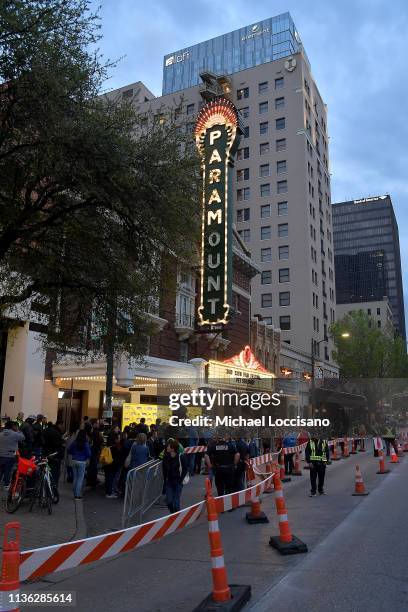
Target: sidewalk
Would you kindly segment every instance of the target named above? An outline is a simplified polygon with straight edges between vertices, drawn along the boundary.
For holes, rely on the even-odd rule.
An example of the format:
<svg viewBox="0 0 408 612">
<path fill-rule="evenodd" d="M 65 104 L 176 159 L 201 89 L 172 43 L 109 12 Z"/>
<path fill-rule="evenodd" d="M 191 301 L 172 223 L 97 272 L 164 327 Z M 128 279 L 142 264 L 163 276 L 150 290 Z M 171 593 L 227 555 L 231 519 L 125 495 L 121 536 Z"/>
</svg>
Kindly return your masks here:
<svg viewBox="0 0 408 612">
<path fill-rule="evenodd" d="M 117 499 L 106 499 L 103 483 L 94 488 L 86 488 L 84 494 L 83 507 L 88 537 L 117 530 L 122 528 L 123 498 Z M 181 502 L 182 508 L 187 507 L 203 499 L 205 488 L 205 476 L 200 476 L 196 475 L 190 479 L 189 484 L 183 487 Z M 142 516 L 142 522 L 147 522 L 169 514 L 163 496 Z"/>
<path fill-rule="evenodd" d="M 69 541 L 84 535 L 81 520 L 81 513 L 77 514 L 72 492 L 72 485 L 61 482 L 59 487 L 60 493 L 60 502 L 53 506 L 51 516 L 45 510 L 41 510 L 37 507 L 30 513 L 28 509 L 29 505 L 27 498 L 14 514 L 7 513 L 5 509 L 5 503 L 7 492 L 2 489 L 0 493 L 0 533 L 4 535 L 4 528 L 7 522 L 19 521 L 21 527 L 20 538 L 22 550 L 51 545 L 57 543 Z M 82 535 L 78 536 L 81 531 Z"/>
</svg>

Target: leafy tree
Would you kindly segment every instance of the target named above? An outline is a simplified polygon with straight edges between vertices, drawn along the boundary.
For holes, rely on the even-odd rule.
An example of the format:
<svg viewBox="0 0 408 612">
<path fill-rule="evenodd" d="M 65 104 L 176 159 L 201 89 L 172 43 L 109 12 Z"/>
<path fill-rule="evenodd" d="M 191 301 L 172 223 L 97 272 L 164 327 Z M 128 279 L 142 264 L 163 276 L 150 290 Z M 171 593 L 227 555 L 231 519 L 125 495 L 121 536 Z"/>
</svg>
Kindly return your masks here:
<svg viewBox="0 0 408 612">
<path fill-rule="evenodd" d="M 163 122 L 141 121 L 132 100 L 126 102 L 100 94 L 113 64 L 103 60 L 97 50 L 100 24 L 98 15 L 90 12 L 88 0 L 4 0 L 0 5 L 0 139 L 0 311 L 4 319 L 28 317 L 32 307 L 45 314 L 48 328 L 44 343 L 62 354 L 72 349 L 84 356 L 107 354 L 112 365 L 114 352 L 126 351 L 129 356 L 139 357 L 144 354 L 147 336 L 154 330 L 147 312 L 157 300 L 164 278 L 163 261 L 176 257 L 188 262 L 194 252 L 198 228 L 197 159 L 183 154 L 184 143 L 168 115 Z"/>
<path fill-rule="evenodd" d="M 408 357 L 402 339 L 374 326 L 374 320 L 366 313 L 362 311 L 352 311 L 336 322 L 330 327 L 336 349 L 332 355 L 339 365 L 341 377 L 384 378 L 393 378 L 406 377 L 408 373 Z M 349 333 L 349 337 L 342 337 L 345 332 Z"/>
</svg>

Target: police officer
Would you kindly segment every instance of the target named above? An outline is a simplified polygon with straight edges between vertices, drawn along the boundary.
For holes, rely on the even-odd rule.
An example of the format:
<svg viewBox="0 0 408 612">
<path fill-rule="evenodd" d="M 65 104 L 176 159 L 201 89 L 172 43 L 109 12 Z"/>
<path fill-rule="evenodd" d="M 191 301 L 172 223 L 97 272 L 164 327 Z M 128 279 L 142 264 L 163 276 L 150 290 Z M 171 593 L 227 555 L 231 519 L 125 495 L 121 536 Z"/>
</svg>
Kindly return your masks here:
<svg viewBox="0 0 408 612">
<path fill-rule="evenodd" d="M 234 492 L 234 479 L 236 466 L 241 458 L 235 444 L 227 433 L 221 433 L 219 437 L 214 443 L 209 450 L 209 456 L 212 467 L 215 473 L 215 482 L 218 496 Z"/>
<path fill-rule="evenodd" d="M 249 458 L 249 447 L 245 439 L 245 431 L 238 431 L 238 438 L 236 441 L 236 448 L 239 454 L 239 459 L 238 463 L 236 467 L 234 478 L 234 491 L 238 492 L 239 491 L 245 489 L 245 482 L 246 462 Z"/>
<path fill-rule="evenodd" d="M 308 443 L 305 449 L 305 458 L 310 467 L 310 474 L 311 490 L 310 497 L 316 496 L 316 480 L 317 482 L 317 490 L 320 495 L 325 495 L 324 486 L 325 473 L 327 461 L 329 460 L 329 447 L 326 440 L 313 437 Z"/>
</svg>

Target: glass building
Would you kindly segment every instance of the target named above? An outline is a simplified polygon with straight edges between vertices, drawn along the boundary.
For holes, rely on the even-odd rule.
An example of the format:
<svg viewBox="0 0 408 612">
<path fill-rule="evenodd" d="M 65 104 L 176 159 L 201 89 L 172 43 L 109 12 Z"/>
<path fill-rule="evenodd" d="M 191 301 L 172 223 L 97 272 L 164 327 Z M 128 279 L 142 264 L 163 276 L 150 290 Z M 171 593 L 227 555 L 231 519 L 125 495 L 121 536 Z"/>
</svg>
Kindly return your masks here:
<svg viewBox="0 0 408 612">
<path fill-rule="evenodd" d="M 332 207 L 336 285 L 336 302 L 342 304 L 346 303 L 381 300 L 384 295 L 388 297 L 393 313 L 393 323 L 396 331 L 405 341 L 406 337 L 403 290 L 398 227 L 390 196 L 386 195 L 339 203 L 334 203 Z"/>
<path fill-rule="evenodd" d="M 201 84 L 200 73 L 205 72 L 210 72 L 218 74 L 231 74 L 281 58 L 291 55 L 303 49 L 301 41 L 289 12 L 258 22 L 212 39 L 166 55 L 163 62 L 163 95 Z"/>
</svg>

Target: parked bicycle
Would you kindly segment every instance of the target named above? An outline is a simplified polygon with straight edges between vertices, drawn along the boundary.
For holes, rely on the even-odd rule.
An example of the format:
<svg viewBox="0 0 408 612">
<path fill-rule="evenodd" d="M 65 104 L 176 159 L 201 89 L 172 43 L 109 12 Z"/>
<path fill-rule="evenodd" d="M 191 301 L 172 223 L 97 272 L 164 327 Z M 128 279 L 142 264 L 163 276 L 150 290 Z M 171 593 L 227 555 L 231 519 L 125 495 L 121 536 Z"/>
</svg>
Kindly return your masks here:
<svg viewBox="0 0 408 612">
<path fill-rule="evenodd" d="M 34 489 L 31 496 L 29 510 L 31 512 L 36 504 L 42 509 L 46 509 L 49 515 L 52 513 L 52 504 L 58 503 L 59 499 L 59 494 L 56 486 L 53 480 L 49 464 L 49 459 L 57 455 L 59 453 L 55 452 L 41 459 L 36 462 L 37 471 Z"/>
<path fill-rule="evenodd" d="M 16 453 L 17 459 L 17 463 L 12 474 L 6 501 L 6 511 L 13 514 L 20 506 L 29 488 L 29 479 L 33 477 L 37 469 L 37 465 L 34 458 L 26 459 L 20 456 L 19 452 Z"/>
</svg>

